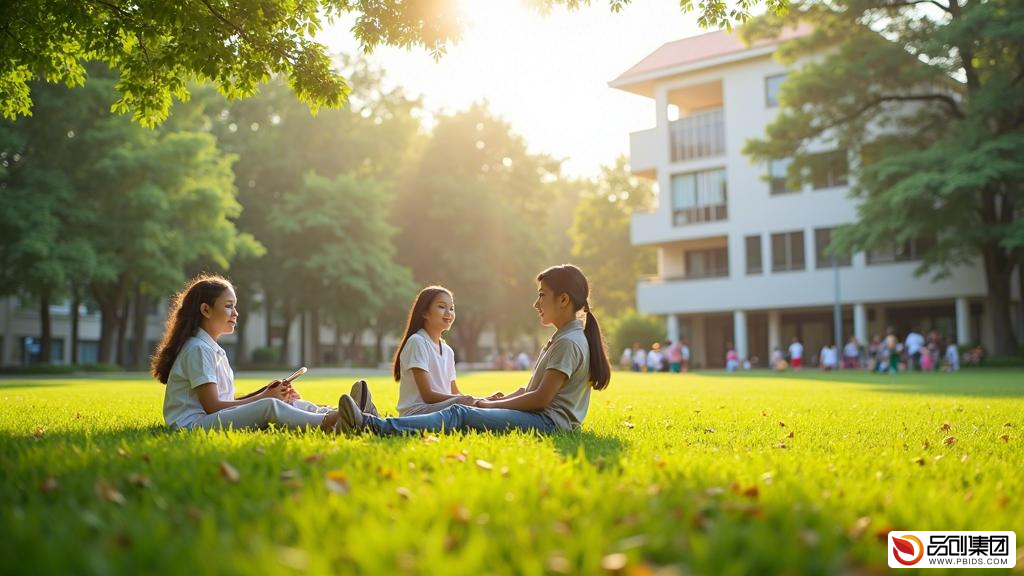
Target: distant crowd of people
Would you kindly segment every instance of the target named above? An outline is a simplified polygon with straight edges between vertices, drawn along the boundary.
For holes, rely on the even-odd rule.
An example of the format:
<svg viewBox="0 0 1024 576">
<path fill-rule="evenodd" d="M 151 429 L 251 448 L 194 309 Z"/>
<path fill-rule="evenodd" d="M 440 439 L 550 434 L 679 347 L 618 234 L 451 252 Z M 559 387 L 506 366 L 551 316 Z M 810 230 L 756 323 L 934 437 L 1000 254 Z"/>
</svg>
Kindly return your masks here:
<svg viewBox="0 0 1024 576">
<path fill-rule="evenodd" d="M 893 328 L 889 326 L 884 337 L 877 334 L 865 348 L 856 337 L 851 336 L 840 352 L 835 345 L 827 344 L 820 351 L 817 359 L 820 370 L 831 371 L 840 368 L 847 370 L 863 369 L 880 373 L 897 373 L 903 371 L 917 371 L 928 372 L 940 370 L 954 372 L 960 370 L 961 362 L 971 365 L 979 365 L 984 356 L 984 350 L 979 346 L 965 351 L 961 359 L 960 347 L 936 330 L 931 330 L 925 335 L 912 329 L 901 342 Z M 794 337 L 785 353 L 777 346 L 772 352 L 770 363 L 773 370 L 782 371 L 789 369 L 799 370 L 803 367 L 804 348 L 799 338 Z"/>
<path fill-rule="evenodd" d="M 986 352 L 979 346 L 962 351 L 954 342 L 933 328 L 925 335 L 912 330 L 901 340 L 890 326 L 885 336 L 877 335 L 866 346 L 852 335 L 841 349 L 831 343 L 823 346 L 816 357 L 812 356 L 808 359 L 801 339 L 794 336 L 786 349 L 777 346 L 771 353 L 767 367 L 776 371 L 801 370 L 809 364 L 823 371 L 844 370 L 865 370 L 881 373 L 896 373 L 904 371 L 958 371 L 962 364 L 979 365 Z M 675 341 L 653 342 L 648 349 L 639 342 L 624 348 L 620 357 L 620 369 L 638 372 L 687 372 L 691 366 L 691 348 L 685 338 Z M 758 357 L 741 358 L 733 343 L 726 344 L 725 371 L 747 370 L 762 365 Z"/>
<path fill-rule="evenodd" d="M 677 341 L 667 340 L 663 343 L 655 341 L 647 351 L 639 342 L 635 342 L 632 347 L 625 347 L 620 358 L 620 368 L 624 370 L 631 370 L 635 372 L 669 372 L 678 373 L 688 371 L 690 366 L 690 348 L 685 338 Z"/>
</svg>

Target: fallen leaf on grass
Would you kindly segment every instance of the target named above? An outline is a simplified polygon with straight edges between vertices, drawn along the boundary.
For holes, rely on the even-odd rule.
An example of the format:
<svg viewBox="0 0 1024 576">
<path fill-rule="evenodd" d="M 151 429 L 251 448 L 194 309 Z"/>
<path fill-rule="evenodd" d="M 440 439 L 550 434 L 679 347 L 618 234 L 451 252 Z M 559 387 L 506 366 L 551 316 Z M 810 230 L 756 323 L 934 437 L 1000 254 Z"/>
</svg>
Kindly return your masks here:
<svg viewBox="0 0 1024 576">
<path fill-rule="evenodd" d="M 346 474 L 340 470 L 331 470 L 325 474 L 325 485 L 328 490 L 337 494 L 344 495 L 348 494 L 350 489 Z"/>
<path fill-rule="evenodd" d="M 848 536 L 852 539 L 859 539 L 863 537 L 871 521 L 870 517 L 865 516 L 857 519 L 851 527 L 847 530 Z"/>
<path fill-rule="evenodd" d="M 628 559 L 626 555 L 622 553 L 612 553 L 603 557 L 600 564 L 602 569 L 613 572 L 621 570 L 626 567 Z"/>
<path fill-rule="evenodd" d="M 1009 436 L 1008 434 L 1004 434 L 1000 436 L 999 439 L 1005 441 L 1003 442 L 1008 442 L 1009 440 Z"/>
<path fill-rule="evenodd" d="M 48 477 L 41 482 L 39 488 L 41 492 L 46 493 L 50 493 L 56 490 L 60 486 L 56 478 L 51 476 L 52 477 Z"/>
<path fill-rule="evenodd" d="M 324 457 L 321 453 L 317 452 L 310 455 L 304 458 L 304 462 L 308 464 L 313 464 L 322 461 Z"/>
<path fill-rule="evenodd" d="M 388 479 L 393 479 L 397 477 L 398 473 L 396 469 L 388 467 L 382 466 L 377 466 L 377 473 L 381 478 Z"/>
<path fill-rule="evenodd" d="M 226 462 L 221 461 L 219 469 L 220 476 L 228 482 L 236 485 L 240 480 L 240 475 L 236 468 Z"/>
<path fill-rule="evenodd" d="M 424 444 L 432 444 L 439 443 L 439 440 L 437 436 L 431 435 L 426 435 L 428 436 L 424 436 L 422 440 Z"/>
<path fill-rule="evenodd" d="M 488 471 L 493 469 L 493 465 L 489 462 L 481 459 L 476 459 L 475 464 L 480 468 Z"/>
<path fill-rule="evenodd" d="M 96 483 L 95 490 L 97 496 L 104 500 L 104 501 L 118 505 L 124 505 L 126 501 L 123 495 L 119 491 L 106 481 L 101 480 Z"/>
<path fill-rule="evenodd" d="M 148 488 L 151 483 L 149 477 L 138 473 L 131 473 L 128 477 L 128 481 L 130 485 L 141 488 Z"/>
<path fill-rule="evenodd" d="M 778 422 L 780 427 L 784 427 L 787 425 L 782 421 L 781 420 Z"/>
<path fill-rule="evenodd" d="M 943 444 L 948 445 L 953 445 L 957 443 L 957 438 L 956 438 L 952 436 L 948 436 L 943 439 Z"/>
<path fill-rule="evenodd" d="M 451 453 L 447 454 L 445 458 L 448 460 L 454 460 L 459 462 L 463 462 L 463 463 L 467 461 L 467 455 L 465 451 L 457 453 Z"/>
<path fill-rule="evenodd" d="M 32 431 L 32 435 L 37 439 L 42 439 L 45 434 L 46 428 L 40 425 L 36 425 Z"/>
<path fill-rule="evenodd" d="M 949 431 L 951 428 L 951 423 L 947 421 L 942 424 L 941 429 L 943 431 Z"/>
<path fill-rule="evenodd" d="M 715 433 L 716 431 L 716 429 L 712 428 L 705 428 L 704 431 L 704 433 L 709 434 Z"/>
<path fill-rule="evenodd" d="M 625 427 L 631 429 L 635 428 L 635 426 L 633 422 L 627 421 L 625 421 L 621 424 Z"/>
<path fill-rule="evenodd" d="M 548 570 L 554 573 L 561 574 L 569 574 L 572 572 L 570 562 L 562 554 L 556 552 L 549 556 L 546 563 Z"/>
<path fill-rule="evenodd" d="M 1001 510 L 1005 509 L 1009 503 L 1009 498 L 1004 495 L 1000 495 L 996 500 L 996 506 Z"/>
<path fill-rule="evenodd" d="M 917 457 L 912 460 L 912 462 L 919 465 L 919 466 L 923 466 L 926 464 L 926 460 L 922 457 Z"/>
<path fill-rule="evenodd" d="M 787 434 L 787 438 L 792 439 L 793 439 L 795 434 L 794 431 L 790 431 L 788 435 Z"/>
<path fill-rule="evenodd" d="M 410 490 L 404 487 L 398 487 L 396 490 L 398 496 L 404 500 L 411 500 L 412 496 Z"/>
<path fill-rule="evenodd" d="M 784 449 L 788 447 L 787 446 L 785 442 L 779 442 L 779 443 L 772 445 L 776 448 Z"/>
<path fill-rule="evenodd" d="M 463 524 L 467 523 L 471 519 L 470 511 L 463 504 L 454 504 L 449 510 L 449 517 L 455 522 Z"/>
<path fill-rule="evenodd" d="M 129 454 L 124 448 L 118 447 L 116 450 L 117 457 L 118 456 L 122 458 L 127 458 Z"/>
</svg>

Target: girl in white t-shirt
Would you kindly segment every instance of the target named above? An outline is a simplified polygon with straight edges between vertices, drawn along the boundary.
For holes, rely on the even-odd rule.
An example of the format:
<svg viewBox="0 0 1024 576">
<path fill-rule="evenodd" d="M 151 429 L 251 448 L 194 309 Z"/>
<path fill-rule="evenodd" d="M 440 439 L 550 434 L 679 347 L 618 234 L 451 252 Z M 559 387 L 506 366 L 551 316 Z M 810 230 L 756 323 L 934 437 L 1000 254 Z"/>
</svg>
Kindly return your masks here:
<svg viewBox="0 0 1024 576">
<path fill-rule="evenodd" d="M 400 416 L 433 413 L 455 404 L 472 405 L 476 398 L 461 393 L 457 388 L 454 351 L 441 337 L 444 332 L 451 329 L 455 319 L 455 307 L 452 293 L 442 286 L 429 286 L 420 291 L 411 307 L 404 336 L 396 352 L 393 363 L 393 378 L 401 384 L 397 409 Z"/>
<path fill-rule="evenodd" d="M 300 409 L 288 401 L 297 397 L 290 384 L 276 380 L 258 393 L 246 398 L 235 399 L 234 378 L 224 350 L 216 342 L 222 335 L 233 333 L 238 320 L 237 299 L 232 285 L 220 276 L 204 275 L 193 279 L 173 300 L 162 339 L 153 358 L 151 369 L 153 376 L 166 385 L 163 413 L 166 424 L 173 429 L 264 428 L 271 424 L 291 428 L 318 428 L 331 432 L 338 421 L 338 410 L 322 411 L 310 403 L 311 410 Z M 368 393 L 363 385 L 359 392 Z"/>
</svg>

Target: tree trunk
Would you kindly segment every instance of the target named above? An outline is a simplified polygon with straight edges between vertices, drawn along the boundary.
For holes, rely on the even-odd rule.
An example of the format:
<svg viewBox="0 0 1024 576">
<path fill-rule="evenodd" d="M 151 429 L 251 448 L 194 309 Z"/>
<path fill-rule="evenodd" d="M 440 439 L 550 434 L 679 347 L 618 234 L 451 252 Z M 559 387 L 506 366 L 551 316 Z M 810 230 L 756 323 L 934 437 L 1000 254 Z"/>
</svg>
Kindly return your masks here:
<svg viewBox="0 0 1024 576">
<path fill-rule="evenodd" d="M 265 341 L 264 346 L 268 348 L 272 347 L 272 317 L 274 309 L 270 291 L 264 291 L 264 300 L 263 305 L 265 313 Z"/>
<path fill-rule="evenodd" d="M 120 318 L 127 287 L 127 282 L 125 278 L 121 278 L 116 284 L 92 285 L 92 291 L 101 311 L 101 335 L 99 347 L 99 362 L 110 364 L 114 363 L 115 337 L 120 322 Z"/>
<path fill-rule="evenodd" d="M 131 298 L 124 297 L 122 307 L 118 320 L 117 335 L 117 363 L 123 367 L 128 368 L 127 356 L 128 348 L 128 344 L 127 339 Z"/>
<path fill-rule="evenodd" d="M 383 349 L 384 329 L 378 324 L 375 330 L 375 354 L 376 364 L 379 365 L 385 362 L 385 357 Z"/>
<path fill-rule="evenodd" d="M 465 321 L 459 324 L 457 332 L 457 338 L 460 350 L 455 353 L 459 361 L 474 362 L 479 361 L 479 348 L 478 344 L 479 336 L 483 328 L 482 322 L 474 321 Z"/>
<path fill-rule="evenodd" d="M 150 350 L 147 345 L 146 338 L 146 328 L 150 296 L 143 293 L 141 289 L 138 289 L 135 296 L 133 327 L 133 341 L 132 345 L 133 369 L 144 370 L 148 363 Z"/>
<path fill-rule="evenodd" d="M 43 364 L 51 364 L 52 332 L 50 309 L 49 311 L 50 303 L 49 290 L 43 290 L 40 294 L 40 362 Z"/>
<path fill-rule="evenodd" d="M 240 315 L 235 329 L 236 341 L 236 348 L 235 357 L 232 363 L 237 366 L 242 366 L 248 362 L 248 356 L 246 352 L 246 345 L 245 330 L 247 323 L 245 318 Z M 239 285 L 235 285 L 235 289 L 237 301 L 241 303 L 252 303 L 250 297 L 250 292 Z"/>
<path fill-rule="evenodd" d="M 73 365 L 79 363 L 78 345 L 79 337 L 79 327 L 80 317 L 79 310 L 82 300 L 80 287 L 73 283 L 71 289 L 70 333 L 70 361 Z"/>
<path fill-rule="evenodd" d="M 1014 264 L 1005 250 L 996 244 L 988 244 L 982 249 L 987 285 L 986 312 L 992 327 L 994 339 L 994 348 L 989 352 L 994 356 L 1009 356 L 1017 353 L 1017 343 L 1013 329 L 1013 324 L 1010 311 L 1010 293 L 1012 271 Z"/>
<path fill-rule="evenodd" d="M 353 366 L 359 366 L 362 360 L 362 348 L 361 337 L 363 330 L 363 326 L 356 326 L 350 334 L 347 356 L 351 361 Z"/>
<path fill-rule="evenodd" d="M 344 347 L 342 341 L 342 334 L 340 326 L 336 321 L 334 328 L 334 342 L 336 365 L 340 367 L 344 365 L 343 361 Z"/>
<path fill-rule="evenodd" d="M 309 320 L 311 337 L 310 348 L 310 366 L 321 366 L 322 357 L 321 353 L 320 332 L 320 322 L 319 307 L 314 305 L 310 312 L 310 316 Z"/>
<path fill-rule="evenodd" d="M 288 363 L 288 352 L 290 336 L 290 329 L 292 322 L 294 319 L 294 314 L 291 309 L 290 305 L 286 305 L 283 311 L 284 325 L 279 358 L 279 362 L 284 363 Z"/>
</svg>

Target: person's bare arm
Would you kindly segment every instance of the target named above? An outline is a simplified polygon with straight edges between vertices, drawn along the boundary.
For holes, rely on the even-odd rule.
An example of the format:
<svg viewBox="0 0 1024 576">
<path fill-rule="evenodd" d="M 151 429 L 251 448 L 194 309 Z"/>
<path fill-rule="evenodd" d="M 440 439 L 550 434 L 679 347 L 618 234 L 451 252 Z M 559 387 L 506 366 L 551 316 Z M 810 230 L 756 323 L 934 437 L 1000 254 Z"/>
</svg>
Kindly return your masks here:
<svg viewBox="0 0 1024 576">
<path fill-rule="evenodd" d="M 430 387 L 430 384 L 428 372 L 419 368 L 412 368 L 411 370 L 418 390 L 422 399 L 428 404 L 432 404 L 444 401 L 453 398 L 465 396 L 460 394 L 446 394 L 437 392 Z"/>
<path fill-rule="evenodd" d="M 547 408 L 569 377 L 562 372 L 552 369 L 545 370 L 540 386 L 536 390 L 528 391 L 522 389 L 511 395 L 495 400 L 478 400 L 475 405 L 481 408 L 501 408 L 528 411 L 538 411 Z"/>
<path fill-rule="evenodd" d="M 275 381 L 260 393 L 244 398 L 229 401 L 221 400 L 218 396 L 216 384 L 212 382 L 200 385 L 194 389 L 204 410 L 208 415 L 219 411 L 225 409 L 243 405 L 265 398 L 275 398 L 284 400 L 286 392 L 285 386 L 281 385 L 281 381 Z"/>
</svg>

